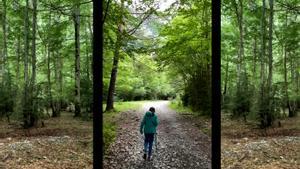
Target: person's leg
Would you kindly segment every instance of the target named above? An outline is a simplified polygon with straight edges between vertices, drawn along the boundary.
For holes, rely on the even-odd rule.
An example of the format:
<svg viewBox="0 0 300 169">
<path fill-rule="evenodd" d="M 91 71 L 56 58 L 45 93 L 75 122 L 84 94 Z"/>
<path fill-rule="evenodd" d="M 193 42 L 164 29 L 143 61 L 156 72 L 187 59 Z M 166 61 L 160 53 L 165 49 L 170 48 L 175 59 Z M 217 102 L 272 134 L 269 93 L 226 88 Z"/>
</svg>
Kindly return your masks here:
<svg viewBox="0 0 300 169">
<path fill-rule="evenodd" d="M 145 133 L 144 136 L 145 134 L 144 143 L 144 153 L 143 158 L 146 159 L 146 155 L 148 151 L 149 142 L 149 138 L 148 134 Z"/>
<path fill-rule="evenodd" d="M 144 136 L 144 152 L 146 153 L 148 149 L 147 150 L 148 144 L 147 134 L 144 134 L 145 138 Z"/>
<path fill-rule="evenodd" d="M 149 148 L 148 155 L 148 159 L 150 159 L 152 152 L 152 147 L 154 139 L 154 134 L 152 133 L 153 134 L 149 134 L 149 139 L 148 137 L 149 141 Z"/>
</svg>

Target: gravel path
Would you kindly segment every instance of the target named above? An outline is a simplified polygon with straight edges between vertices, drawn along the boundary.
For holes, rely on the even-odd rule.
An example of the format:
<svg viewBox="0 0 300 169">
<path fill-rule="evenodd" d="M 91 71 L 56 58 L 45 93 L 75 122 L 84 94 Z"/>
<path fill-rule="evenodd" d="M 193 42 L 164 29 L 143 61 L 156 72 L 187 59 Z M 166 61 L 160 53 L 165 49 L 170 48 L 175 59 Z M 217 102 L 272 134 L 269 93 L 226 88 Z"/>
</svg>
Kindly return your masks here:
<svg viewBox="0 0 300 169">
<path fill-rule="evenodd" d="M 125 112 L 120 115 L 121 124 L 119 124 L 118 132 L 116 140 L 111 146 L 109 155 L 104 160 L 104 169 L 136 169 L 149 168 L 170 169 L 182 169 L 180 168 L 189 169 L 204 169 L 211 168 L 211 145 L 209 136 L 204 134 L 192 123 L 186 120 L 182 120 L 174 111 L 168 108 L 168 101 L 157 101 L 153 102 L 146 102 L 139 111 L 131 111 Z M 143 152 L 143 138 L 139 133 L 139 124 L 146 110 L 148 110 L 151 106 L 155 107 L 160 122 L 158 127 L 157 148 L 156 150 L 154 145 L 153 159 L 150 161 L 146 161 L 142 158 Z"/>
</svg>

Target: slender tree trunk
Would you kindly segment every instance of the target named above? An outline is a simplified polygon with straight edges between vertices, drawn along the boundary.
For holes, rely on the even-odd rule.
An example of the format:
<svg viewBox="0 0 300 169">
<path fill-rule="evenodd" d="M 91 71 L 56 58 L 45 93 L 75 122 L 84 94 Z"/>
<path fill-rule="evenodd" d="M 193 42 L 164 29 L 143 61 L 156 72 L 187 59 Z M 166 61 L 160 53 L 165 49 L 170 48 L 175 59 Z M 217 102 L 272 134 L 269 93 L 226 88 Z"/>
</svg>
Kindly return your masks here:
<svg viewBox="0 0 300 169">
<path fill-rule="evenodd" d="M 29 96 L 28 90 L 29 80 L 28 66 L 29 48 L 29 37 L 28 39 L 29 31 L 29 16 L 28 12 L 29 4 L 28 0 L 26 0 L 25 14 L 24 39 L 24 84 L 24 89 L 23 108 L 23 112 L 24 128 L 26 128 L 30 127 L 29 120 L 31 114 L 30 113 L 30 106 L 28 102 Z"/>
<path fill-rule="evenodd" d="M 260 86 L 259 111 L 259 115 L 261 122 L 261 127 L 264 128 L 266 127 L 266 121 L 265 102 L 265 81 L 265 74 L 264 70 L 265 54 L 265 0 L 262 0 L 263 4 L 262 7 L 261 26 L 261 31 L 260 29 L 261 37 L 261 42 L 260 57 L 260 61 L 261 63 L 260 68 L 261 66 L 260 75 Z"/>
<path fill-rule="evenodd" d="M 21 42 L 20 35 L 18 35 L 17 41 L 17 45 L 15 46 L 17 46 L 16 51 L 17 57 L 17 61 L 16 76 L 16 80 L 19 80 L 20 78 L 20 67 L 21 53 Z"/>
<path fill-rule="evenodd" d="M 290 118 L 292 114 L 291 109 L 290 103 L 289 100 L 288 88 L 287 73 L 287 56 L 286 45 L 284 48 L 284 60 L 283 58 L 284 64 L 283 62 L 284 70 L 284 77 L 285 97 L 286 105 L 288 108 L 289 112 L 289 116 Z"/>
<path fill-rule="evenodd" d="M 49 104 L 52 110 L 52 118 L 53 116 L 56 117 L 54 116 L 55 112 L 54 114 L 55 109 L 54 108 L 52 96 L 52 93 L 51 89 L 52 91 L 51 78 L 51 53 L 50 48 L 48 43 L 47 50 L 47 81 L 48 85 L 47 86 L 48 94 L 48 98 Z M 47 113 L 48 111 L 48 106 L 47 108 Z"/>
<path fill-rule="evenodd" d="M 121 27 L 120 23 L 119 26 L 116 44 L 114 54 L 113 60 L 113 64 L 112 68 L 110 81 L 109 86 L 108 94 L 107 103 L 106 111 L 110 111 L 110 110 L 114 109 L 114 100 L 113 100 L 115 89 L 116 82 L 117 76 L 118 67 L 119 59 L 119 51 L 121 46 L 122 36 L 121 38 L 122 34 L 120 31 Z"/>
<path fill-rule="evenodd" d="M 227 58 L 225 72 L 224 86 L 223 93 L 223 103 L 225 103 L 225 99 L 227 92 L 227 87 L 228 81 L 229 71 L 228 73 L 229 69 L 229 61 L 227 56 Z"/>
<path fill-rule="evenodd" d="M 56 90 L 59 85 L 58 72 L 59 71 L 58 68 L 59 70 L 58 61 L 58 56 L 56 52 L 53 52 L 53 56 L 52 54 L 54 61 L 54 72 L 55 86 Z M 55 99 L 52 98 L 52 114 L 53 112 L 52 117 L 59 117 L 59 106 L 58 103 L 59 105 L 58 101 L 59 102 L 57 98 L 53 98 Z"/>
<path fill-rule="evenodd" d="M 123 24 L 122 26 L 123 20 L 123 12 L 121 12 L 121 16 L 120 20 L 118 24 L 117 38 L 114 51 L 113 63 L 111 72 L 111 76 L 109 85 L 107 101 L 106 111 L 110 111 L 110 110 L 114 109 L 114 95 L 116 82 L 117 76 L 118 67 L 119 59 L 119 51 L 121 47 L 122 43 L 122 39 L 123 39 L 122 35 L 123 31 Z M 124 6 L 124 0 L 121 0 L 121 10 L 123 10 Z"/>
<path fill-rule="evenodd" d="M 47 110 L 48 115 L 50 116 L 49 112 L 48 111 L 50 107 L 52 111 L 52 117 L 56 117 L 56 112 L 53 101 L 52 93 L 51 70 L 51 60 L 52 52 L 50 46 L 51 44 L 49 40 L 46 46 L 45 47 L 47 55 L 47 86 L 48 104 L 46 108 Z M 49 14 L 49 22 L 48 20 L 50 27 L 52 24 L 52 14 L 50 9 Z"/>
<path fill-rule="evenodd" d="M 253 57 L 253 68 L 252 72 L 253 80 L 252 80 L 255 84 L 256 78 L 256 69 L 257 55 L 257 39 L 255 35 L 254 42 Z M 255 90 L 255 87 L 254 88 Z"/>
<path fill-rule="evenodd" d="M 60 116 L 60 113 L 62 108 L 63 100 L 62 95 L 63 97 L 63 76 L 62 72 L 63 66 L 63 58 L 62 58 L 60 53 L 58 53 L 58 78 L 59 92 L 59 96 L 58 111 L 58 116 Z"/>
<path fill-rule="evenodd" d="M 5 73 L 4 73 L 6 68 L 5 68 L 7 56 L 7 32 L 6 27 L 7 29 L 6 14 L 6 10 L 7 6 L 6 4 L 6 0 L 2 0 L 3 7 L 2 20 L 3 37 L 3 47 L 2 60 L 0 60 L 0 67 L 1 65 L 0 73 L 0 77 L 2 76 L 3 79 Z"/>
<path fill-rule="evenodd" d="M 31 53 L 32 57 L 32 71 L 30 92 L 31 98 L 30 100 L 32 108 L 31 111 L 30 122 L 30 126 L 35 126 L 37 122 L 38 118 L 38 117 L 36 114 L 37 109 L 36 107 L 37 105 L 35 99 L 37 94 L 36 91 L 35 80 L 36 82 L 36 35 L 37 17 L 37 0 L 32 0 L 33 9 L 32 32 L 32 49 Z"/>
<path fill-rule="evenodd" d="M 273 0 L 269 0 L 270 11 L 269 22 L 269 39 L 268 54 L 269 66 L 268 83 L 268 94 L 269 110 L 270 116 L 273 112 L 273 109 L 272 104 L 273 100 L 272 98 L 273 94 L 272 89 L 272 83 L 273 65 L 273 57 L 272 52 L 273 44 L 272 46 L 273 34 Z"/>
<path fill-rule="evenodd" d="M 73 116 L 77 117 L 81 116 L 81 108 L 80 103 L 81 105 L 80 96 L 80 15 L 80 7 L 78 6 L 76 6 L 74 12 L 74 18 L 75 36 L 75 115 Z"/>
<path fill-rule="evenodd" d="M 91 84 L 90 71 L 90 65 L 91 67 L 90 61 L 91 57 L 90 56 L 90 51 L 91 51 L 89 47 L 88 49 L 89 43 L 91 43 L 90 39 L 91 39 L 88 34 L 88 30 L 86 30 L 85 33 L 86 39 L 85 41 L 86 45 L 85 43 L 86 49 L 86 72 L 87 82 L 87 86 L 91 86 L 92 82 Z M 89 95 L 87 98 L 87 106 L 86 104 L 87 111 L 85 112 L 91 112 L 92 106 L 91 108 L 91 103 L 92 105 Z"/>
</svg>

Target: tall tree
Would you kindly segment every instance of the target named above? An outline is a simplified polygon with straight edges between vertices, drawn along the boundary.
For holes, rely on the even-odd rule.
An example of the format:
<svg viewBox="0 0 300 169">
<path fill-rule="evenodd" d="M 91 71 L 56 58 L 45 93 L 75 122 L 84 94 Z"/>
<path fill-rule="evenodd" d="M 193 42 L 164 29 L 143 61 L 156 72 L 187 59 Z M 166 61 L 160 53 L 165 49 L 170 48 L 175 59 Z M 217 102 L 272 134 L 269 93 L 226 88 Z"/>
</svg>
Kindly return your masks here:
<svg viewBox="0 0 300 169">
<path fill-rule="evenodd" d="M 80 6 L 78 3 L 76 6 L 75 4 L 73 16 L 75 32 L 75 115 L 73 116 L 77 117 L 81 116 L 81 108 L 80 103 L 81 105 L 80 98 Z"/>
<path fill-rule="evenodd" d="M 26 128 L 30 127 L 30 120 L 31 116 L 30 103 L 28 102 L 29 96 L 30 98 L 29 91 L 29 74 L 28 70 L 29 58 L 28 60 L 29 54 L 29 3 L 28 1 L 30 0 L 26 0 L 25 14 L 24 39 L 24 88 L 23 107 L 23 111 L 24 123 L 24 127 Z"/>
<path fill-rule="evenodd" d="M 118 24 L 117 37 L 114 51 L 113 64 L 111 72 L 111 76 L 109 85 L 107 101 L 106 111 L 109 111 L 113 109 L 114 107 L 114 103 L 113 98 L 114 100 L 114 95 L 116 83 L 119 60 L 120 50 L 122 43 L 123 39 L 123 32 L 124 28 L 123 23 L 123 16 L 124 4 L 124 0 L 121 0 L 121 10 L 120 15 L 118 20 Z"/>
<path fill-rule="evenodd" d="M 2 17 L 2 21 L 3 37 L 3 44 L 2 55 L 1 53 L 2 57 L 0 60 L 0 78 L 1 76 L 2 78 L 5 73 L 5 68 L 7 56 L 7 20 L 6 22 L 7 18 L 6 19 L 7 15 L 7 7 L 6 0 L 2 0 L 3 8 Z"/>
</svg>

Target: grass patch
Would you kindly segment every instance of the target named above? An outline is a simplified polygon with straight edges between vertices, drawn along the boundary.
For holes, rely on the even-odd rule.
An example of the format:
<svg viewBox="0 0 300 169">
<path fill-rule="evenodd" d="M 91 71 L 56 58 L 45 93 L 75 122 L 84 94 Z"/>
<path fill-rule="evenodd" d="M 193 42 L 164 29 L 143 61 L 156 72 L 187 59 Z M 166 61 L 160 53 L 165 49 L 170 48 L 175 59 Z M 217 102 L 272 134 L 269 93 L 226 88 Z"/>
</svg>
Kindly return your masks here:
<svg viewBox="0 0 300 169">
<path fill-rule="evenodd" d="M 103 136 L 104 134 L 103 143 L 103 147 L 105 151 L 103 152 L 106 154 L 110 144 L 114 141 L 116 134 L 116 118 L 115 118 L 117 113 L 115 112 L 106 112 L 108 113 L 104 113 L 103 120 L 104 120 L 103 127 Z"/>
<path fill-rule="evenodd" d="M 113 111 L 121 112 L 125 111 L 138 109 L 142 104 L 146 102 L 147 101 L 127 101 L 125 102 L 114 102 L 114 106 L 115 110 Z M 106 104 L 103 104 L 103 110 L 105 110 L 106 106 Z"/>
<path fill-rule="evenodd" d="M 106 154 L 109 152 L 107 151 L 111 143 L 114 142 L 116 136 L 117 128 L 117 120 L 120 114 L 120 112 L 122 112 L 130 110 L 135 110 L 139 108 L 145 101 L 129 101 L 127 102 L 115 102 L 114 104 L 114 108 L 116 108 L 112 111 L 106 112 L 103 114 L 103 127 L 104 143 L 103 147 L 105 151 L 104 150 L 104 154 Z M 103 104 L 103 110 L 105 110 L 106 106 L 106 104 Z"/>
<path fill-rule="evenodd" d="M 196 112 L 193 112 L 189 107 L 185 107 L 181 104 L 175 101 L 172 101 L 169 105 L 169 107 L 177 112 L 177 113 L 182 114 L 188 114 L 186 113 L 196 115 Z"/>
</svg>

